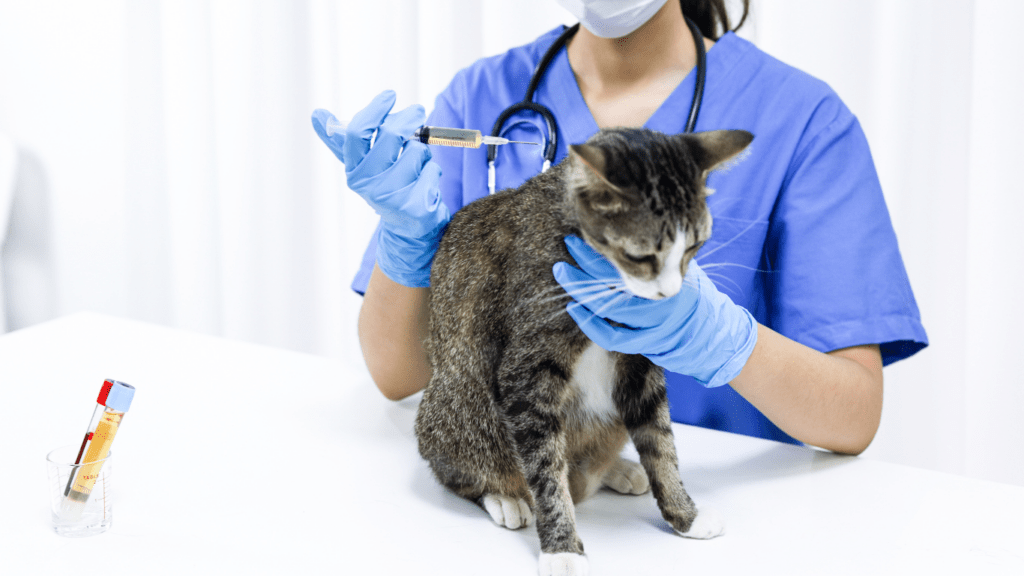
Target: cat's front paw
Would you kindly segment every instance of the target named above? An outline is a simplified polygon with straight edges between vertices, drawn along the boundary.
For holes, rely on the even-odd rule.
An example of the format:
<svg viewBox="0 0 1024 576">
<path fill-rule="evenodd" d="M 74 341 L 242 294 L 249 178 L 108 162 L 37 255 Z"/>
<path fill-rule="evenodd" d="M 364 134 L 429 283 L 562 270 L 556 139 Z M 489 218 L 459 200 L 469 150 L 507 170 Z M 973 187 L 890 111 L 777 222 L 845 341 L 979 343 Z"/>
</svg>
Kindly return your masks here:
<svg viewBox="0 0 1024 576">
<path fill-rule="evenodd" d="M 696 517 L 686 532 L 676 531 L 682 536 L 695 539 L 709 539 L 714 538 L 723 534 L 725 530 L 724 519 L 720 513 L 713 507 L 703 507 L 699 509 Z"/>
<path fill-rule="evenodd" d="M 483 497 L 484 508 L 498 525 L 511 529 L 516 529 L 527 526 L 532 523 L 533 519 L 532 511 L 525 500 L 494 494 L 488 494 Z"/>
<path fill-rule="evenodd" d="M 539 576 L 586 576 L 589 572 L 589 565 L 587 559 L 584 555 L 573 553 L 557 553 L 551 554 L 545 553 L 541 553 L 539 561 Z"/>
<path fill-rule="evenodd" d="M 638 463 L 620 458 L 605 475 L 603 479 L 604 485 L 622 494 L 643 494 L 650 490 L 649 479 L 643 467 Z"/>
</svg>

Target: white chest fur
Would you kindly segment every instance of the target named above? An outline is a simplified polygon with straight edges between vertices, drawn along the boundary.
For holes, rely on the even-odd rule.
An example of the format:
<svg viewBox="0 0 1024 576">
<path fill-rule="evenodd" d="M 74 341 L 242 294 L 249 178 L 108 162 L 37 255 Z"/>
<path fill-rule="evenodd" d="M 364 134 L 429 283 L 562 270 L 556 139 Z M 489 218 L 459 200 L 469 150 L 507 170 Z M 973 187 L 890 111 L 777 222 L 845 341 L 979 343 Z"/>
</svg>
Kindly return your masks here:
<svg viewBox="0 0 1024 576">
<path fill-rule="evenodd" d="M 611 353 L 606 351 L 591 342 L 581 355 L 573 369 L 570 383 L 576 391 L 578 401 L 577 405 L 578 415 L 582 419 L 594 418 L 602 420 L 612 420 L 618 415 L 612 397 L 612 392 L 614 388 L 615 360 Z"/>
</svg>

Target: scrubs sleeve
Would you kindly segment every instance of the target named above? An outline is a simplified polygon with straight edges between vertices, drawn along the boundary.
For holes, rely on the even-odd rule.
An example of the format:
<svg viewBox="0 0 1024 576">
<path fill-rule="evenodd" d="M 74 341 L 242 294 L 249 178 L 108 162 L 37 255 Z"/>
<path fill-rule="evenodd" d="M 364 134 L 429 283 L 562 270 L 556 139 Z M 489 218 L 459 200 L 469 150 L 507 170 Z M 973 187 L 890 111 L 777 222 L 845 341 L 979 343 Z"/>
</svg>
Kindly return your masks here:
<svg viewBox="0 0 1024 576">
<path fill-rule="evenodd" d="M 817 108 L 786 175 L 771 217 L 764 260 L 771 273 L 766 275 L 767 326 L 822 353 L 855 345 L 880 344 L 884 366 L 910 356 L 928 344 L 864 133 L 854 115 L 834 95 Z"/>
<path fill-rule="evenodd" d="M 462 206 L 462 179 L 463 149 L 438 146 L 430 146 L 432 160 L 440 165 L 442 173 L 439 184 L 442 198 L 452 215 Z M 426 125 L 459 128 L 465 127 L 464 115 L 460 113 L 461 107 L 456 103 L 464 99 L 459 97 L 465 92 L 459 88 L 464 84 L 461 72 L 445 90 L 436 98 L 435 107 L 426 120 Z M 360 267 L 350 287 L 361 296 L 365 293 L 376 259 L 377 239 L 380 227 L 380 223 L 372 235 L 362 258 Z"/>
</svg>

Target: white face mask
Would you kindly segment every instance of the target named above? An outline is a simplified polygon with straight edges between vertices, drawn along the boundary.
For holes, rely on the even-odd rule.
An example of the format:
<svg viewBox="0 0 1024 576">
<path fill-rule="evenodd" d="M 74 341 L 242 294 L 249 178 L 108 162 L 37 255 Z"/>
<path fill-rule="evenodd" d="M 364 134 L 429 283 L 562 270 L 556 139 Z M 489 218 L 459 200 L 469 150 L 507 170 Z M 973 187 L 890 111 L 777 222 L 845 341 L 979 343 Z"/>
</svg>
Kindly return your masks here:
<svg viewBox="0 0 1024 576">
<path fill-rule="evenodd" d="M 643 25 L 665 4 L 667 0 L 556 0 L 561 6 L 577 17 L 582 25 L 595 35 L 602 38 L 618 38 L 628 35 Z"/>
</svg>

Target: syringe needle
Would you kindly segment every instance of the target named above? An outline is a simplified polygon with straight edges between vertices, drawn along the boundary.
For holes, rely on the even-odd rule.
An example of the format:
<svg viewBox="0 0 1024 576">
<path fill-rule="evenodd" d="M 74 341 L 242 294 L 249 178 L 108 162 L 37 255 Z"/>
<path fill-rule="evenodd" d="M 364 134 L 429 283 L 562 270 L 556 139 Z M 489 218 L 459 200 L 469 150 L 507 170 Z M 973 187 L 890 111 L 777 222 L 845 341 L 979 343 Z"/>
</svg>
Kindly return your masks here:
<svg viewBox="0 0 1024 576">
<path fill-rule="evenodd" d="M 517 144 L 528 144 L 539 145 L 539 143 L 533 142 L 515 141 L 511 141 L 505 138 L 492 136 L 485 136 L 481 138 L 484 145 L 494 145 Z"/>
</svg>

